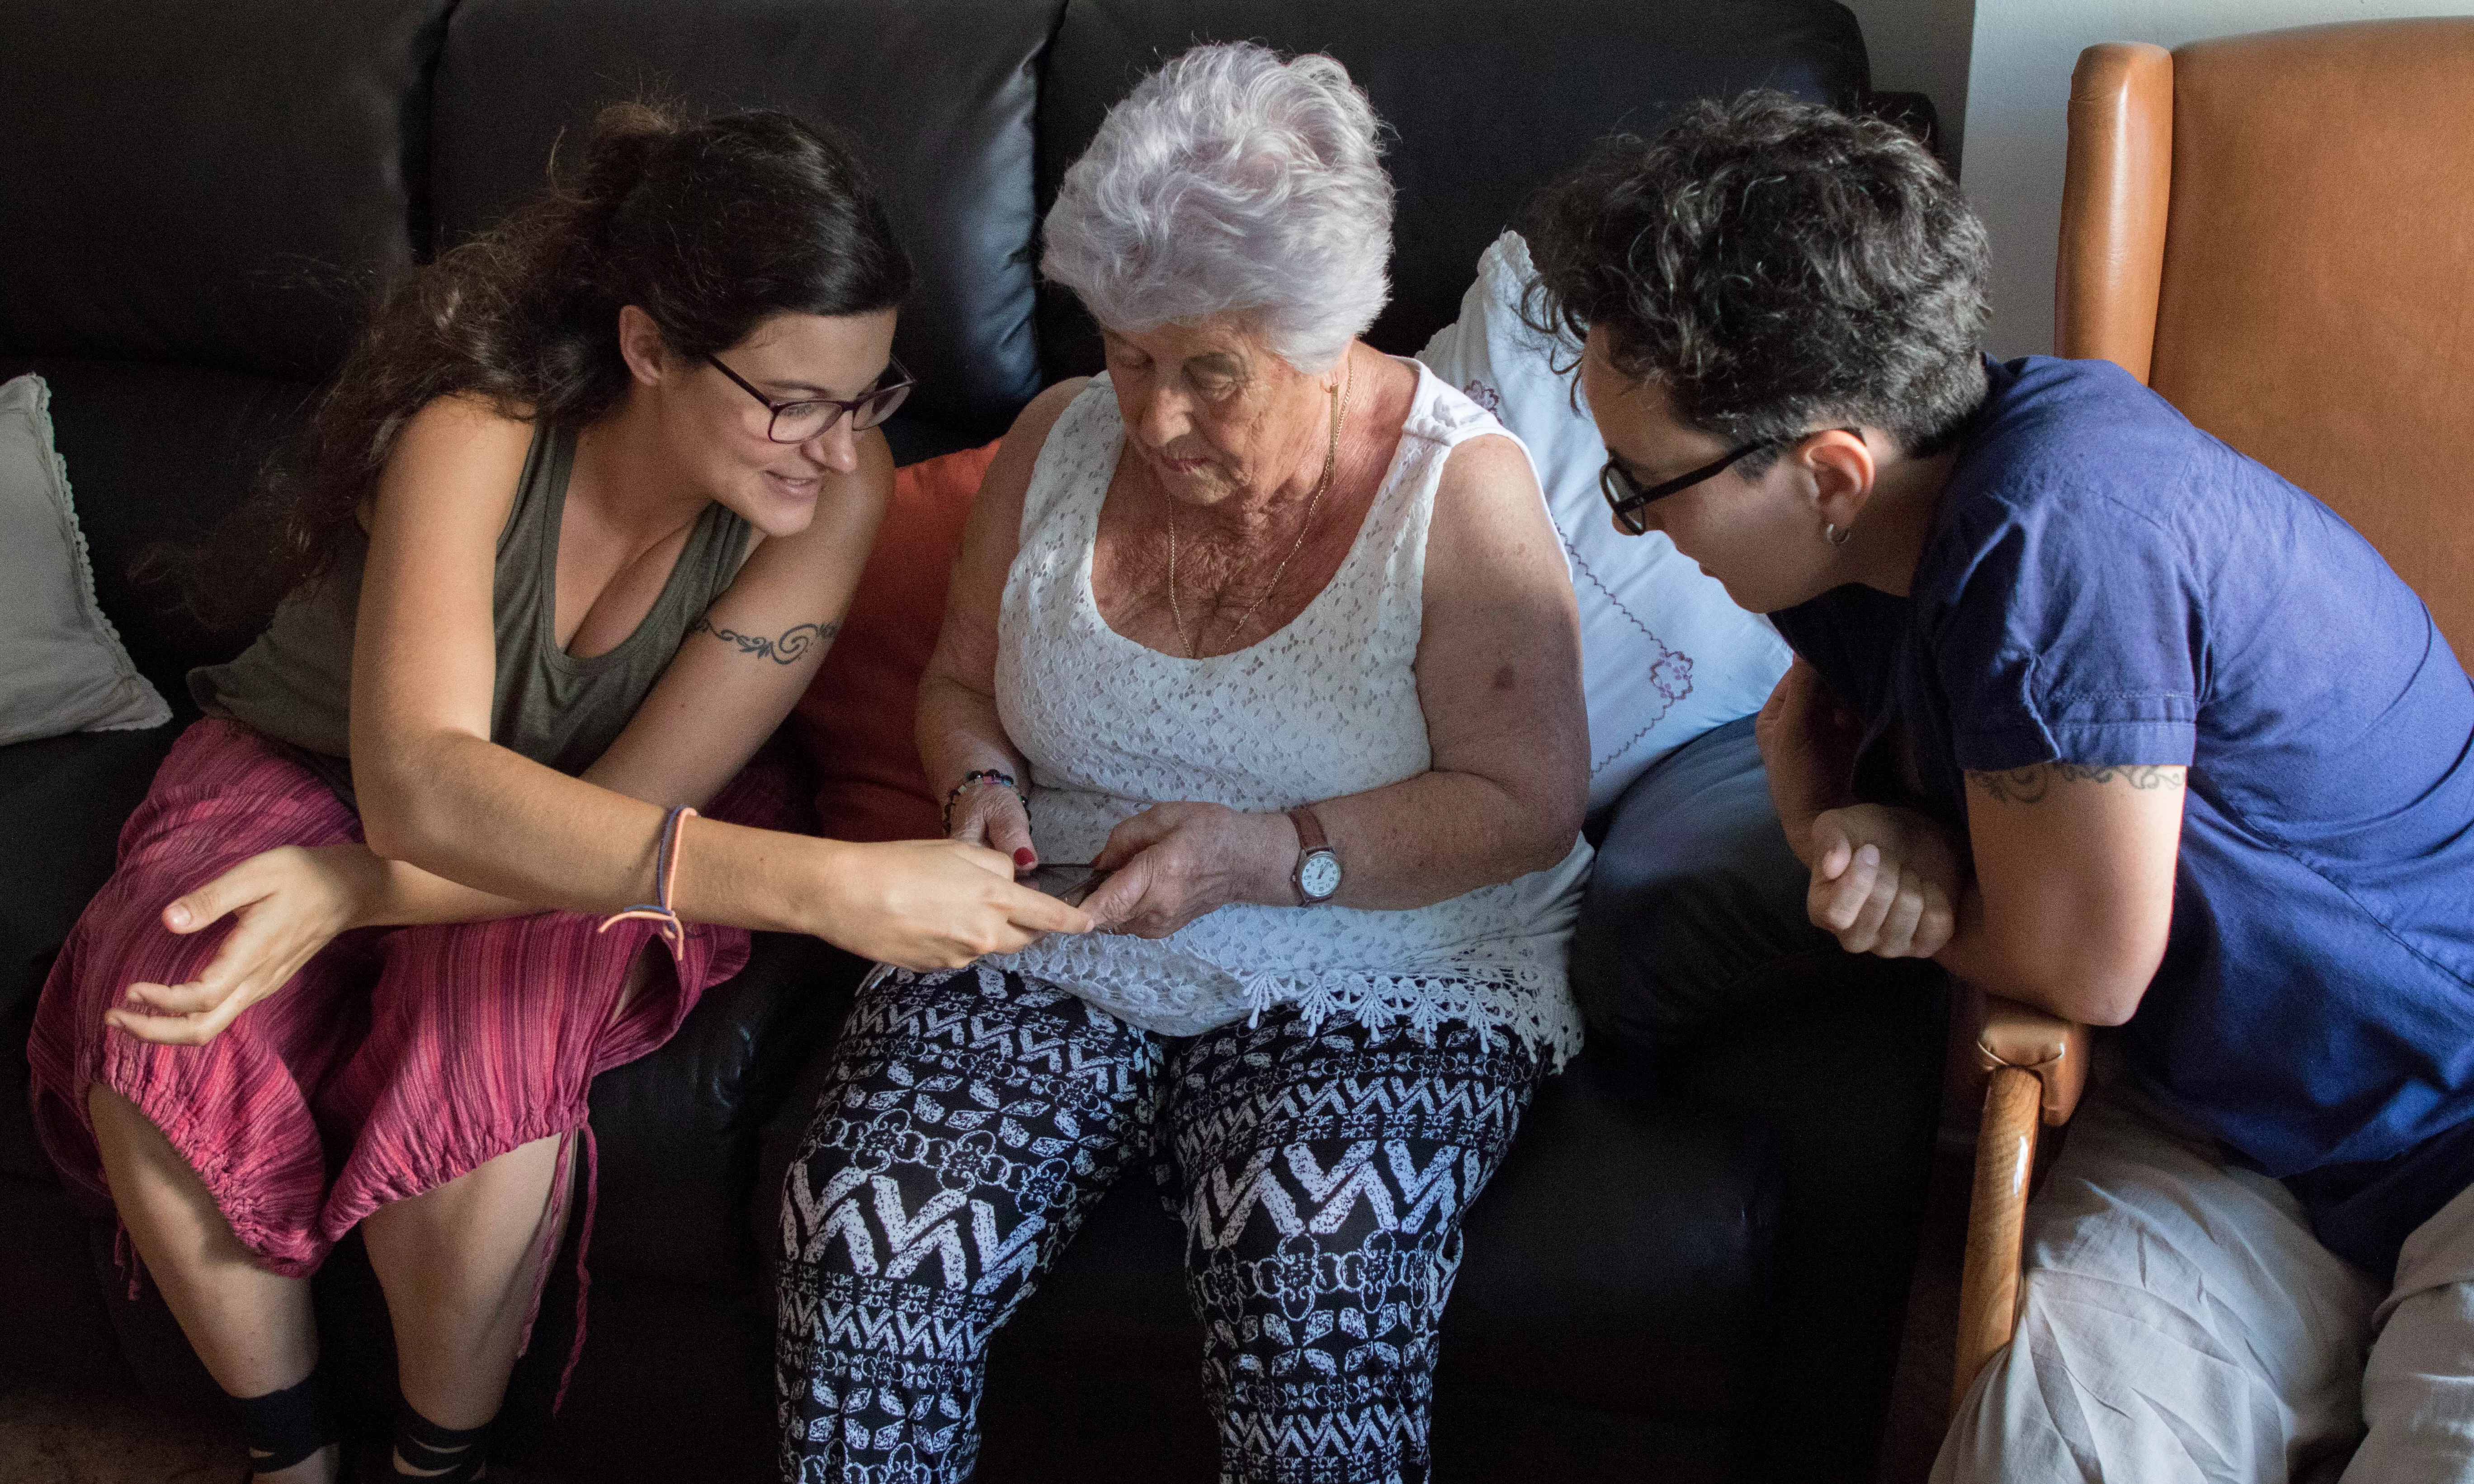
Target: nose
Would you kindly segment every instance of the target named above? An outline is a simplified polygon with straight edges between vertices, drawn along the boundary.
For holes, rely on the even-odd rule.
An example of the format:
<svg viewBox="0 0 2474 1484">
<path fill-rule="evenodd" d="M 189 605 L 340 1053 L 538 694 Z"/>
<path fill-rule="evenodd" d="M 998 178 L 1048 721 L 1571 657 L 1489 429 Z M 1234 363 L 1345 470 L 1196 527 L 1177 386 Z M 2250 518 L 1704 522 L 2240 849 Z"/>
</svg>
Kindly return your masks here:
<svg viewBox="0 0 2474 1484">
<path fill-rule="evenodd" d="M 846 412 L 800 446 L 802 454 L 837 473 L 849 473 L 856 469 L 858 463 L 856 437 L 851 418 Z"/>
<path fill-rule="evenodd" d="M 1194 427 L 1191 412 L 1182 399 L 1171 392 L 1153 389 L 1140 408 L 1134 421 L 1146 442 L 1154 449 L 1163 449 Z"/>
</svg>

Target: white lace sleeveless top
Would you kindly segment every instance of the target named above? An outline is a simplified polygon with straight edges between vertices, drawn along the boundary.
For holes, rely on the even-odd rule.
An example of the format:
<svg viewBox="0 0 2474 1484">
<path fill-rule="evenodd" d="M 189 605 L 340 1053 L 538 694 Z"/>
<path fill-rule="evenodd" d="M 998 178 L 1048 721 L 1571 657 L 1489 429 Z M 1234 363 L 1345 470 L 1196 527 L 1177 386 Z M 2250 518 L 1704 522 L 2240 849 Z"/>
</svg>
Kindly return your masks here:
<svg viewBox="0 0 2474 1484">
<path fill-rule="evenodd" d="M 1432 758 L 1413 668 L 1420 634 L 1425 544 L 1440 475 L 1454 445 L 1503 426 L 1422 368 L 1395 461 L 1337 575 L 1285 629 L 1241 651 L 1191 661 L 1122 636 L 1102 617 L 1089 581 L 1100 512 L 1121 453 L 1123 424 L 1106 376 L 1095 377 L 1054 425 L 1036 462 L 1002 604 L 995 694 L 1007 735 L 1031 765 L 1031 822 L 1042 860 L 1090 861 L 1117 824 L 1156 802 L 1215 802 L 1242 811 L 1277 811 L 1391 784 L 1430 770 Z M 1299 1006 L 1311 1025 L 1336 1016 L 1376 1027 L 1403 1021 L 1421 1031 L 1453 1019 L 1506 1032 L 1560 1062 L 1579 1048 L 1583 1030 L 1566 980 L 1566 949 L 1591 854 L 1580 841 L 1558 867 L 1420 908 L 1397 911 L 1228 904 L 1159 941 L 1114 935 L 1051 936 L 1020 953 L 982 961 L 1048 981 L 1161 1035 L 1195 1036 L 1281 1003 Z"/>
</svg>

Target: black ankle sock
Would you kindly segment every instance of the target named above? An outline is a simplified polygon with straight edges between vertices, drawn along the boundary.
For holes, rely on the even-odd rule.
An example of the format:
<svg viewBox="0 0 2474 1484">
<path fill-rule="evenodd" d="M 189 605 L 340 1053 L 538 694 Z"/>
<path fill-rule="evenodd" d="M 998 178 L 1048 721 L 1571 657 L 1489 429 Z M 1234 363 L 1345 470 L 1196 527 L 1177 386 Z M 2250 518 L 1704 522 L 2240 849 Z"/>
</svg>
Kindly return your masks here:
<svg viewBox="0 0 2474 1484">
<path fill-rule="evenodd" d="M 425 1480 L 429 1484 L 466 1484 L 476 1477 L 486 1461 L 485 1437 L 490 1424 L 468 1429 L 449 1429 L 432 1422 L 400 1397 L 394 1446 L 396 1460 L 392 1470 L 396 1478 Z M 405 1468 L 420 1472 L 405 1473 Z"/>
<path fill-rule="evenodd" d="M 254 1398 L 231 1398 L 232 1405 L 239 1416 L 251 1455 L 250 1462 L 253 1472 L 272 1472 L 292 1467 L 337 1440 L 338 1435 L 326 1403 L 318 1373 L 314 1369 L 310 1376 L 292 1387 Z"/>
</svg>

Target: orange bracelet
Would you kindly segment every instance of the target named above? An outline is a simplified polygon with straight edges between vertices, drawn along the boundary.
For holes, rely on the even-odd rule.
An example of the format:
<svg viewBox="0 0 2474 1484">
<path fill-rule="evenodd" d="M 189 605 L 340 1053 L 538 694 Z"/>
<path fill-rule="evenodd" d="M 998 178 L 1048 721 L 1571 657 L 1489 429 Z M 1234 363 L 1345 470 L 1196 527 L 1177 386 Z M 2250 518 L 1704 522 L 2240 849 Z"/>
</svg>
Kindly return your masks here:
<svg viewBox="0 0 2474 1484">
<path fill-rule="evenodd" d="M 649 920 L 657 923 L 657 932 L 670 946 L 674 956 L 683 955 L 685 946 L 685 928 L 672 907 L 674 883 L 684 822 L 697 814 L 693 808 L 682 805 L 671 809 L 666 819 L 658 845 L 655 874 L 657 899 L 655 903 L 634 906 L 615 914 L 603 921 L 595 931 L 604 932 L 624 920 Z"/>
</svg>

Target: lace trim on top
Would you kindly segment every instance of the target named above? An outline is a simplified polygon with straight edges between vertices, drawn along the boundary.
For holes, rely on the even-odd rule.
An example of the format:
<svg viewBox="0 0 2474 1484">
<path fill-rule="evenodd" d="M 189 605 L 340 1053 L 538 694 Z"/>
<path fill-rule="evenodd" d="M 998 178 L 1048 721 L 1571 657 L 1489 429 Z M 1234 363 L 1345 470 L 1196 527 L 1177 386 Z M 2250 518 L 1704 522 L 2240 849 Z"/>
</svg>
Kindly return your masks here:
<svg viewBox="0 0 2474 1484">
<path fill-rule="evenodd" d="M 1337 574 L 1290 624 L 1247 649 L 1192 661 L 1120 635 L 1100 613 L 1089 577 L 1100 513 L 1123 445 L 1122 426 L 1107 377 L 1097 376 L 1055 423 L 1038 456 L 1001 610 L 996 700 L 1008 735 L 1031 762 L 1032 834 L 1044 859 L 1090 860 L 1116 824 L 1159 801 L 1214 801 L 1244 811 L 1280 810 L 1387 785 L 1427 771 L 1433 762 L 1413 670 L 1421 631 L 1424 548 L 1436 490 L 1452 447 L 1502 425 L 1423 370 L 1395 461 Z M 1377 1029 L 1399 1021 L 1423 1030 L 1452 1019 L 1511 1035 L 1560 1062 L 1579 1048 L 1582 1031 L 1565 974 L 1565 952 L 1591 852 L 1580 841 L 1557 867 L 1412 911 L 1225 905 L 1162 941 L 1115 936 L 1052 938 L 987 963 L 1051 982 L 1159 1034 L 1192 1036 L 1282 1004 L 1298 1006 L 1312 1026 L 1336 1016 Z"/>
</svg>

